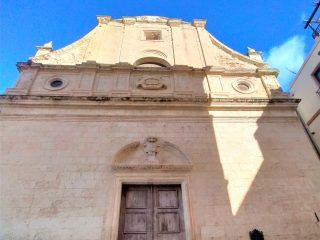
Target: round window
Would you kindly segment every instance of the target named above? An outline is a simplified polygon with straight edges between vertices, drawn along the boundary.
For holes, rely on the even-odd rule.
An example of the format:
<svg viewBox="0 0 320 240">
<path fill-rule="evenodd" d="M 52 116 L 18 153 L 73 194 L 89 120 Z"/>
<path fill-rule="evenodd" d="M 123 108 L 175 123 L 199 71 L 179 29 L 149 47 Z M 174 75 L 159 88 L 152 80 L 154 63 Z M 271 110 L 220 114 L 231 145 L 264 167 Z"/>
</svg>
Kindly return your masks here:
<svg viewBox="0 0 320 240">
<path fill-rule="evenodd" d="M 51 87 L 56 88 L 61 87 L 63 85 L 63 81 L 59 79 L 56 79 L 52 81 L 51 80 L 50 85 Z"/>
<path fill-rule="evenodd" d="M 255 90 L 254 85 L 251 81 L 246 79 L 245 80 L 243 79 L 239 79 L 241 80 L 237 80 L 233 82 L 232 83 L 233 88 L 237 91 L 241 93 L 247 94 L 249 93 L 253 93 Z"/>
<path fill-rule="evenodd" d="M 44 88 L 50 91 L 56 91 L 60 90 L 64 88 L 68 85 L 68 80 L 62 79 L 59 77 L 54 77 L 46 79 L 43 83 L 43 88 Z"/>
<path fill-rule="evenodd" d="M 251 88 L 250 87 L 248 84 L 244 83 L 240 83 L 236 86 L 241 90 L 243 91 L 247 91 Z"/>
</svg>

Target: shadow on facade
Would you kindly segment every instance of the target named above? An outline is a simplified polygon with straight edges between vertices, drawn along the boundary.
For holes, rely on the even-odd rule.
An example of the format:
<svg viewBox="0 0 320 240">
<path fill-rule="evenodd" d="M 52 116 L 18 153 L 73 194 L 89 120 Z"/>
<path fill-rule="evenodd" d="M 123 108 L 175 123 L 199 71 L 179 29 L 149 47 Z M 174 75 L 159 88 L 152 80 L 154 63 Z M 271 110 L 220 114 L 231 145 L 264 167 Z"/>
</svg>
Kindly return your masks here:
<svg viewBox="0 0 320 240">
<path fill-rule="evenodd" d="M 319 208 L 319 190 L 317 181 L 320 177 L 319 168 L 319 162 L 313 149 L 307 138 L 299 121 L 295 114 L 295 104 L 299 101 L 291 99 L 273 99 L 268 102 L 266 98 L 267 105 L 261 108 L 260 113 L 257 117 L 251 117 L 234 120 L 221 121 L 215 117 L 215 112 L 209 113 L 209 117 L 213 122 L 213 126 L 208 133 L 208 141 L 210 152 L 201 152 L 199 159 L 206 159 L 211 158 L 205 165 L 197 164 L 196 169 L 203 166 L 203 170 L 213 173 L 208 178 L 204 178 L 202 173 L 193 176 L 194 181 L 199 183 L 193 185 L 194 191 L 193 195 L 197 198 L 194 209 L 199 209 L 195 216 L 202 239 L 250 239 L 249 232 L 255 229 L 261 230 L 267 239 L 319 239 L 319 226 L 315 217 Z M 249 108 L 249 117 L 250 111 L 258 112 Z M 208 191 L 200 191 L 201 187 Z M 202 197 L 200 192 L 205 193 Z"/>
<path fill-rule="evenodd" d="M 269 103 L 256 123 L 256 130 L 254 133 L 254 138 L 257 144 L 261 154 L 255 156 L 257 162 L 261 159 L 261 164 L 257 169 L 256 174 L 235 217 L 236 220 L 246 218 L 248 223 L 253 227 L 261 229 L 267 237 L 274 239 L 319 239 L 319 227 L 314 216 L 314 212 L 319 209 L 319 190 L 316 181 L 320 176 L 318 171 L 319 165 L 317 158 L 295 113 L 294 107 L 281 107 L 286 101 L 275 99 L 275 103 Z M 257 163 L 252 162 L 245 165 L 249 169 Z M 257 151 L 253 151 L 249 154 L 257 154 Z"/>
</svg>

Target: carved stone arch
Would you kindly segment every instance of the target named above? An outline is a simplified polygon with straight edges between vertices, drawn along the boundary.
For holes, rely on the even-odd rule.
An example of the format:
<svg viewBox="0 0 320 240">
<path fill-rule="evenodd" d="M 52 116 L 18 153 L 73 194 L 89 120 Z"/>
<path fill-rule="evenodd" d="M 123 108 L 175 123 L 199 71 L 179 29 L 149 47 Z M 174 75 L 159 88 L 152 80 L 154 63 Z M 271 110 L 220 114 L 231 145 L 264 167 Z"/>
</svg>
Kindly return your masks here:
<svg viewBox="0 0 320 240">
<path fill-rule="evenodd" d="M 116 170 L 123 169 L 149 169 L 172 170 L 189 170 L 192 168 L 192 164 L 188 157 L 184 153 L 178 146 L 169 142 L 160 140 L 155 137 L 149 137 L 141 142 L 137 141 L 133 142 L 122 147 L 118 151 L 114 156 L 112 162 L 112 168 Z"/>
<path fill-rule="evenodd" d="M 154 49 L 145 49 L 147 50 L 140 51 L 136 56 L 136 60 L 134 64 L 134 66 L 138 66 L 144 63 L 154 63 L 162 65 L 165 67 L 170 67 L 171 65 L 169 62 L 167 54 L 161 51 Z"/>
<path fill-rule="evenodd" d="M 170 63 L 165 60 L 165 59 L 154 57 L 142 57 L 144 58 L 139 58 L 139 59 L 135 61 L 134 66 L 138 66 L 143 64 L 150 63 L 148 64 L 154 63 L 155 65 L 159 65 L 161 67 L 170 67 Z"/>
</svg>

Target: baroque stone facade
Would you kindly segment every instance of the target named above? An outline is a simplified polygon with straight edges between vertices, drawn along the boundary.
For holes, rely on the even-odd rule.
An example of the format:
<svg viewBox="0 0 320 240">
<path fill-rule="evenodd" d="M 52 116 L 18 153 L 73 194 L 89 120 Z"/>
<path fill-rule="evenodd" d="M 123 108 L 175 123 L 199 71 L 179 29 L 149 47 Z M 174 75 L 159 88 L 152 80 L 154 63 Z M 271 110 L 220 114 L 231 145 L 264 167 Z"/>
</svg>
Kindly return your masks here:
<svg viewBox="0 0 320 240">
<path fill-rule="evenodd" d="M 191 24 L 178 19 L 149 16 L 114 18 L 99 15 L 97 26 L 83 38 L 60 50 L 53 50 L 51 42 L 39 47 L 36 55 L 27 62 L 18 63 L 20 75 L 15 87 L 7 90 L 6 94 L 0 97 L 1 135 L 1 239 L 42 239 L 113 240 L 120 239 L 121 219 L 120 211 L 123 194 L 123 185 L 164 186 L 172 185 L 181 189 L 181 200 L 183 207 L 180 228 L 185 239 L 249 239 L 249 232 L 256 228 L 263 232 L 266 240 L 319 239 L 320 193 L 320 163 L 295 113 L 299 101 L 282 92 L 277 81 L 277 71 L 268 67 L 262 60 L 259 52 L 249 48 L 247 56 L 238 53 L 225 46 L 206 31 L 204 20 L 194 20 Z M 154 239 L 176 239 L 174 235 L 154 234 Z M 159 218 L 155 221 L 167 221 Z"/>
</svg>

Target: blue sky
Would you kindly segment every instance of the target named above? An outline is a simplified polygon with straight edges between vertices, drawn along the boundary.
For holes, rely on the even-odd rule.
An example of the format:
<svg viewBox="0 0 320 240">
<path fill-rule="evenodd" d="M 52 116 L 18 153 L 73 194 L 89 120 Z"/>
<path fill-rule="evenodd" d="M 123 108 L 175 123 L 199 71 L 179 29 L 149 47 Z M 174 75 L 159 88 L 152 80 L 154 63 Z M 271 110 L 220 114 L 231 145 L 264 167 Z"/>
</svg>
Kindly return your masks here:
<svg viewBox="0 0 320 240">
<path fill-rule="evenodd" d="M 35 54 L 35 47 L 52 40 L 54 49 L 58 49 L 67 45 L 82 37 L 96 25 L 96 15 L 109 15 L 113 18 L 119 18 L 123 16 L 148 15 L 155 15 L 182 19 L 186 21 L 192 21 L 192 19 L 207 19 L 207 30 L 223 43 L 241 53 L 245 53 L 248 46 L 263 52 L 265 60 L 272 66 L 281 69 L 279 80 L 285 91 L 289 89 L 289 85 L 294 77 L 293 72 L 297 72 L 307 54 L 310 50 L 314 42 L 311 36 L 311 31 L 303 29 L 303 20 L 309 17 L 313 9 L 313 0 L 254 0 L 240 0 L 236 1 L 216 0 L 160 0 L 102 0 L 98 1 L 86 0 L 53 1 L 31 0 L 0 0 L 0 94 L 4 92 L 6 88 L 13 86 L 18 76 L 18 72 L 15 66 L 16 62 L 23 62 Z"/>
</svg>

